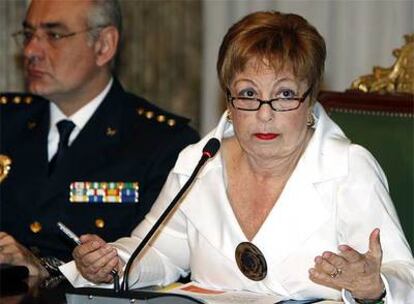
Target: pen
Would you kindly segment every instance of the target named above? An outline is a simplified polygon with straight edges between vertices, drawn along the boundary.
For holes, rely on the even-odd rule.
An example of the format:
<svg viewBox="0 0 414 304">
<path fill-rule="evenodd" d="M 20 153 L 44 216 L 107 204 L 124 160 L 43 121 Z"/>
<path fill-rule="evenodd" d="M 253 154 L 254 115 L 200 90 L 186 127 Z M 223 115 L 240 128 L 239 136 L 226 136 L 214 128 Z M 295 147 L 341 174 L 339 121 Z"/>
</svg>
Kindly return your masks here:
<svg viewBox="0 0 414 304">
<path fill-rule="evenodd" d="M 62 223 L 61 222 L 57 222 L 57 224 L 60 230 L 68 237 L 77 245 L 80 245 L 81 243 L 81 242 L 78 236 L 73 232 L 66 226 Z"/>
<path fill-rule="evenodd" d="M 61 222 L 57 222 L 57 225 L 62 232 L 77 245 L 81 245 L 82 244 L 79 237 L 65 225 Z M 116 292 L 119 291 L 119 279 L 118 272 L 116 269 L 112 269 L 111 272 L 112 277 L 113 275 L 114 283 L 114 288 Z"/>
</svg>

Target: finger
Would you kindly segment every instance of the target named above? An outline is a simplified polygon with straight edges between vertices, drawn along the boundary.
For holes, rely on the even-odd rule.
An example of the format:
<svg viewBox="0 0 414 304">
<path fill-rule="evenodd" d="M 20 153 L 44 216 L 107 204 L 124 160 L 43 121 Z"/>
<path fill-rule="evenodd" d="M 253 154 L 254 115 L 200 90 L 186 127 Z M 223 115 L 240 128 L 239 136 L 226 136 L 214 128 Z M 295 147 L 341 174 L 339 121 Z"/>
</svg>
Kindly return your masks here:
<svg viewBox="0 0 414 304">
<path fill-rule="evenodd" d="M 349 263 L 354 263 L 360 261 L 363 255 L 351 247 L 347 245 L 339 245 L 338 248 L 340 252 L 340 256 L 341 256 Z"/>
<path fill-rule="evenodd" d="M 86 278 L 88 281 L 99 284 L 100 283 L 110 283 L 112 280 L 112 276 L 109 274 L 90 274 L 83 272 L 81 272 L 82 276 Z"/>
<path fill-rule="evenodd" d="M 106 274 L 111 274 L 112 276 L 112 271 L 115 270 L 117 271 L 117 266 L 119 263 L 119 258 L 116 254 L 116 256 L 112 257 L 106 265 L 101 268 L 101 271 Z"/>
<path fill-rule="evenodd" d="M 14 238 L 10 235 L 3 232 L 1 237 L 0 238 L 0 244 L 1 246 L 5 246 L 10 244 L 17 243 Z"/>
<path fill-rule="evenodd" d="M 338 269 L 327 260 L 321 256 L 317 256 L 314 261 L 315 261 L 315 268 L 318 272 L 328 274 L 326 275 L 331 275 L 336 273 Z"/>
<path fill-rule="evenodd" d="M 81 235 L 80 238 L 81 242 L 84 243 L 92 241 L 95 241 L 99 243 L 105 243 L 105 241 L 103 239 L 96 235 L 92 234 L 83 234 L 85 235 Z"/>
<path fill-rule="evenodd" d="M 77 259 L 81 259 L 85 256 L 97 251 L 104 246 L 105 246 L 105 243 L 103 244 L 98 241 L 92 240 L 83 243 L 75 248 L 73 252 L 74 258 Z"/>
<path fill-rule="evenodd" d="M 0 242 L 7 234 L 8 236 L 8 234 L 2 231 L 0 231 Z"/>
<path fill-rule="evenodd" d="M 118 272 L 119 277 L 121 277 L 123 274 L 123 269 L 125 264 L 121 258 L 118 259 L 118 265 L 117 263 L 116 268 Z"/>
<path fill-rule="evenodd" d="M 347 260 L 343 257 L 334 253 L 330 252 L 325 252 L 322 256 L 323 258 L 329 262 L 329 263 L 337 268 L 341 268 L 345 266 L 347 264 Z"/>
<path fill-rule="evenodd" d="M 7 254 L 3 253 L 0 253 L 0 263 L 11 264 L 12 264 L 12 255 Z"/>
<path fill-rule="evenodd" d="M 309 269 L 309 279 L 315 283 L 333 288 L 337 289 L 341 289 L 341 287 L 336 284 L 335 279 L 332 278 L 324 272 L 321 272 L 314 268 L 310 268 L 312 269 Z"/>
<path fill-rule="evenodd" d="M 98 257 L 95 253 L 93 257 L 92 258 L 92 254 L 83 260 L 84 261 L 86 265 L 90 265 L 91 269 L 95 272 L 97 272 L 103 268 L 105 268 L 113 259 L 118 257 L 118 255 L 116 249 L 108 245 L 108 246 L 102 249 L 99 256 Z M 90 260 L 86 259 L 90 257 Z M 111 266 L 113 267 L 117 264 L 113 265 Z"/>
<path fill-rule="evenodd" d="M 24 261 L 25 261 L 23 253 L 15 248 L 17 247 L 7 246 L 3 251 L 1 255 L 0 260 L 2 263 L 6 263 L 16 265 L 24 265 Z"/>
<path fill-rule="evenodd" d="M 27 255 L 26 254 L 26 251 L 23 246 L 16 242 L 7 242 L 7 244 L 1 246 L 2 250 L 2 254 L 12 256 L 14 260 L 21 260 L 23 256 Z M 14 240 L 12 237 L 11 239 L 14 241 Z"/>
<path fill-rule="evenodd" d="M 111 282 L 112 280 L 112 276 L 111 272 L 114 267 L 118 264 L 119 260 L 118 256 L 113 256 L 107 261 L 104 262 L 106 263 L 102 266 L 97 267 L 96 265 L 89 265 L 89 266 L 82 269 L 83 273 L 85 273 L 84 277 L 87 277 L 90 281 L 97 282 Z"/>
<path fill-rule="evenodd" d="M 111 274 L 105 273 L 107 274 L 102 274 L 100 277 L 100 281 L 106 283 L 111 283 L 113 280 L 113 276 Z"/>
<path fill-rule="evenodd" d="M 377 259 L 381 260 L 382 258 L 382 249 L 380 241 L 380 230 L 377 228 L 371 232 L 369 239 L 369 249 L 368 253 Z"/>
</svg>

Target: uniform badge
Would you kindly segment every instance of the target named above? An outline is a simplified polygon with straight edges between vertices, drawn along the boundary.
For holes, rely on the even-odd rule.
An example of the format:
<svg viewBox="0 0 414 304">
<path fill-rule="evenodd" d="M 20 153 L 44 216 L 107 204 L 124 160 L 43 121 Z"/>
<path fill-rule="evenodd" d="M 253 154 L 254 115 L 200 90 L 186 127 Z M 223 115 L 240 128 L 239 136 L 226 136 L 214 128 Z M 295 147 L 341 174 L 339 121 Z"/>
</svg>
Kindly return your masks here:
<svg viewBox="0 0 414 304">
<path fill-rule="evenodd" d="M 0 183 L 6 178 L 11 168 L 11 159 L 6 155 L 0 154 Z"/>
<path fill-rule="evenodd" d="M 75 203 L 138 203 L 139 199 L 139 182 L 98 182 L 78 181 L 70 183 L 70 202 Z"/>
</svg>

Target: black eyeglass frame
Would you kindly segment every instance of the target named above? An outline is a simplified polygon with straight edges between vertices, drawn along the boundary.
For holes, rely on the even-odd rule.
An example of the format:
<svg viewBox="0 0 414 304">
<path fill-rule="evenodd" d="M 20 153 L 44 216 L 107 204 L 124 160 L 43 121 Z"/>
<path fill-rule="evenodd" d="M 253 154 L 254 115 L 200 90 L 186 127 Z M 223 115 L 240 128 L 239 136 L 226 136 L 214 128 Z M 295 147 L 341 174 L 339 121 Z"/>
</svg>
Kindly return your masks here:
<svg viewBox="0 0 414 304">
<path fill-rule="evenodd" d="M 299 108 L 300 106 L 306 99 L 312 91 L 313 85 L 311 85 L 308 89 L 302 96 L 303 97 L 284 98 L 280 98 L 280 97 L 268 100 L 262 100 L 258 98 L 242 97 L 237 97 L 231 96 L 230 91 L 231 90 L 227 89 L 227 98 L 228 102 L 230 102 L 234 108 L 243 111 L 258 111 L 263 104 L 268 104 L 273 111 L 280 112 L 286 112 L 295 110 Z M 279 100 L 298 101 L 298 105 L 296 107 L 289 109 L 284 110 L 282 109 L 277 109 L 273 107 L 272 103 L 275 101 L 281 101 Z M 248 109 L 237 107 L 235 105 L 233 101 L 237 99 L 256 101 L 259 102 L 257 108 L 253 109 Z"/>
</svg>

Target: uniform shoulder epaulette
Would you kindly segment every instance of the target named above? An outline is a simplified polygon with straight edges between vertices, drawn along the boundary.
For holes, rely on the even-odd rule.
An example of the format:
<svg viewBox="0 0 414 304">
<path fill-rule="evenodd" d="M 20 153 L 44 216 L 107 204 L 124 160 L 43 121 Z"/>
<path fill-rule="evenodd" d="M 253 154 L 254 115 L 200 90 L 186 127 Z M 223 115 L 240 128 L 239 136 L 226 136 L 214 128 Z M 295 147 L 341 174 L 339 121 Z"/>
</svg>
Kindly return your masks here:
<svg viewBox="0 0 414 304">
<path fill-rule="evenodd" d="M 162 110 L 154 106 L 152 107 L 150 107 L 140 106 L 136 108 L 136 111 L 138 115 L 146 118 L 146 119 L 155 121 L 161 124 L 165 124 L 169 126 L 170 127 L 174 127 L 178 124 L 187 124 L 189 121 L 189 119 L 184 118 Z"/>
<path fill-rule="evenodd" d="M 29 105 L 36 101 L 37 100 L 42 99 L 41 97 L 27 93 L 6 92 L 8 93 L 0 93 L 0 105 Z"/>
</svg>

